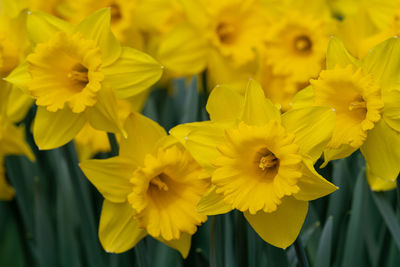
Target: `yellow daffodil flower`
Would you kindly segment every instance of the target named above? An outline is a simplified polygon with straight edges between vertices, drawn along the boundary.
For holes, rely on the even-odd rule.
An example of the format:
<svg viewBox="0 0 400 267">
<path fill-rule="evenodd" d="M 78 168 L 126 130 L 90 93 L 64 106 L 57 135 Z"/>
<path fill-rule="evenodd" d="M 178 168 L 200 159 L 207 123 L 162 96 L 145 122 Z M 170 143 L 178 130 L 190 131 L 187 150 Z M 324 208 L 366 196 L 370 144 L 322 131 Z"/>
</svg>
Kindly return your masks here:
<svg viewBox="0 0 400 267">
<path fill-rule="evenodd" d="M 250 224 L 265 241 L 280 248 L 285 248 L 294 242 L 300 231 L 308 210 L 308 201 L 327 195 L 336 190 L 335 186 L 327 181 L 314 170 L 313 164 L 319 157 L 331 137 L 335 122 L 335 115 L 331 108 L 315 107 L 293 110 L 281 115 L 269 99 L 264 97 L 264 93 L 259 84 L 251 79 L 244 96 L 225 86 L 218 86 L 211 92 L 207 105 L 207 109 L 210 115 L 210 121 L 181 125 L 171 130 L 171 134 L 182 140 L 195 159 L 210 173 L 213 186 L 199 203 L 198 210 L 209 215 L 224 213 L 234 209 L 242 211 Z"/>
<path fill-rule="evenodd" d="M 13 188 L 6 182 L 4 163 L 4 158 L 9 155 L 26 155 L 30 160 L 34 160 L 34 156 L 29 146 L 25 140 L 25 131 L 24 127 L 17 127 L 13 125 L 11 121 L 7 119 L 6 112 L 6 106 L 8 98 L 9 91 L 1 85 L 5 82 L 0 80 L 0 200 L 8 200 L 12 199 L 15 193 Z"/>
<path fill-rule="evenodd" d="M 162 67 L 152 58 L 146 54 L 128 47 L 121 47 L 110 29 L 110 9 L 102 9 L 90 16 L 75 27 L 64 21 L 44 13 L 33 13 L 28 16 L 27 26 L 30 39 L 36 44 L 33 52 L 27 56 L 27 60 L 14 70 L 5 80 L 21 88 L 28 94 L 32 95 L 38 107 L 33 129 L 34 140 L 40 149 L 50 149 L 58 147 L 70 141 L 80 130 L 87 120 L 96 129 L 111 132 L 120 132 L 125 135 L 124 131 L 118 120 L 117 104 L 116 97 L 123 98 L 131 97 L 146 90 L 159 79 L 162 73 Z"/>
<path fill-rule="evenodd" d="M 118 253 L 123 252 L 133 247 L 146 235 L 150 235 L 171 247 L 179 250 L 183 257 L 187 257 L 190 247 L 191 235 L 195 233 L 197 226 L 206 220 L 206 216 L 199 214 L 196 210 L 196 206 L 209 185 L 209 179 L 204 171 L 177 140 L 171 136 L 167 136 L 165 131 L 158 124 L 139 114 L 135 113 L 129 116 L 125 125 L 128 133 L 128 139 L 121 139 L 119 156 L 104 160 L 89 160 L 80 164 L 84 173 L 105 198 L 100 219 L 99 234 L 100 241 L 106 251 Z"/>
<path fill-rule="evenodd" d="M 347 157 L 359 148 L 366 159 L 367 177 L 372 190 L 387 190 L 396 187 L 396 179 L 400 170 L 398 163 L 400 159 L 400 129 L 399 125 L 400 91 L 399 71 L 400 41 L 396 38 L 392 38 L 380 44 L 372 49 L 363 60 L 359 60 L 350 55 L 340 40 L 333 38 L 330 43 L 327 55 L 327 70 L 322 71 L 318 79 L 311 81 L 311 86 L 299 93 L 294 106 L 301 107 L 308 105 L 327 106 L 334 109 L 337 116 L 335 129 L 333 135 L 324 152 L 325 162 L 335 159 Z"/>
</svg>

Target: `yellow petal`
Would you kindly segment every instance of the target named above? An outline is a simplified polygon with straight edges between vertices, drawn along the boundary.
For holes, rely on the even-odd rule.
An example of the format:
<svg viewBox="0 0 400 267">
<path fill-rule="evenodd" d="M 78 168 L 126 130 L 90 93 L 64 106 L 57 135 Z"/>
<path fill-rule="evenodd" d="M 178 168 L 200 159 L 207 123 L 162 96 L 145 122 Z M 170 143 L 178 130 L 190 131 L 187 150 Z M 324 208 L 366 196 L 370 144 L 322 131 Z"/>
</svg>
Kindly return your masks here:
<svg viewBox="0 0 400 267">
<path fill-rule="evenodd" d="M 384 102 L 383 117 L 383 118 L 388 125 L 392 128 L 398 132 L 400 132 L 400 91 L 398 90 L 393 90 L 389 92 L 384 93 L 382 97 Z"/>
<path fill-rule="evenodd" d="M 57 32 L 61 32 L 72 33 L 74 29 L 72 25 L 65 21 L 61 19 L 55 17 L 43 12 L 34 12 L 29 14 L 27 18 L 27 29 L 29 37 L 35 44 L 49 41 Z"/>
<path fill-rule="evenodd" d="M 332 69 L 336 67 L 337 65 L 344 68 L 350 64 L 359 68 L 360 64 L 359 60 L 352 56 L 347 50 L 344 45 L 342 41 L 336 38 L 331 38 L 331 39 L 328 46 L 326 63 L 327 65 L 327 69 Z"/>
<path fill-rule="evenodd" d="M 103 87 L 97 94 L 97 100 L 96 104 L 92 107 L 87 109 L 88 120 L 93 128 L 107 132 L 120 133 L 124 136 L 126 136 L 126 133 L 122 126 L 121 122 L 118 115 L 118 105 L 117 100 L 112 90 L 107 87 Z"/>
<path fill-rule="evenodd" d="M 186 145 L 187 138 L 191 131 L 192 131 L 200 127 L 200 128 L 204 125 L 208 124 L 212 124 L 212 122 L 211 121 L 208 121 L 204 122 L 197 122 L 181 124 L 176 126 L 169 131 L 170 135 L 171 135 L 178 139 L 181 144 Z"/>
<path fill-rule="evenodd" d="M 108 66 L 117 60 L 121 54 L 121 47 L 119 43 L 111 31 L 110 24 L 111 17 L 110 12 L 110 8 L 104 8 L 97 11 L 85 19 L 77 26 L 76 31 L 82 33 L 85 38 L 94 41 L 99 47 L 101 51 L 102 55 L 102 67 Z"/>
<path fill-rule="evenodd" d="M 186 24 L 181 24 L 164 37 L 160 42 L 159 50 L 158 50 L 156 58 L 169 70 L 180 76 L 191 75 L 199 73 L 205 69 L 207 63 L 208 47 L 206 40 L 194 29 L 190 26 Z"/>
<path fill-rule="evenodd" d="M 177 240 L 173 240 L 167 241 L 161 238 L 156 238 L 161 242 L 162 242 L 168 246 L 179 251 L 183 258 L 185 258 L 187 257 L 190 250 L 191 244 L 191 235 L 184 233 L 182 233 L 181 238 Z"/>
<path fill-rule="evenodd" d="M 325 167 L 329 162 L 329 161 L 334 160 L 345 158 L 349 156 L 353 153 L 358 149 L 346 144 L 344 144 L 338 149 L 326 149 L 323 156 L 324 158 L 324 162 L 321 166 L 321 168 Z"/>
<path fill-rule="evenodd" d="M 395 181 L 388 181 L 390 180 L 383 179 L 379 176 L 372 173 L 368 165 L 366 167 L 366 172 L 367 180 L 371 189 L 374 191 L 386 191 L 391 190 L 395 188 L 397 183 L 395 179 Z"/>
<path fill-rule="evenodd" d="M 368 134 L 367 139 L 361 148 L 361 151 L 366 159 L 366 163 L 369 169 L 369 173 L 373 176 L 379 177 L 382 179 L 390 181 L 395 181 L 400 171 L 400 134 L 391 129 L 384 120 L 380 120 Z"/>
<path fill-rule="evenodd" d="M 25 94 L 20 90 L 16 88 L 13 88 L 10 93 L 8 101 L 9 101 L 9 105 L 7 105 L 7 115 L 10 120 L 14 122 L 18 122 L 22 121 L 33 104 L 34 102 L 33 98 L 28 95 Z"/>
<path fill-rule="evenodd" d="M 260 210 L 256 215 L 251 215 L 248 211 L 244 213 L 245 217 L 253 228 L 260 236 L 263 240 L 272 245 L 284 249 L 293 243 L 298 236 L 305 219 L 308 209 L 308 202 L 297 200 L 292 197 L 287 197 L 282 200 L 282 204 L 280 204 L 275 212 L 271 213 L 266 213 Z"/>
<path fill-rule="evenodd" d="M 215 168 L 213 164 L 216 158 L 220 156 L 220 152 L 216 149 L 218 145 L 223 145 L 225 141 L 225 127 L 221 124 L 214 124 L 204 123 L 203 127 L 198 127 L 197 129 L 192 131 L 187 137 L 186 146 L 189 151 L 195 160 L 211 175 Z"/>
<path fill-rule="evenodd" d="M 29 94 L 28 89 L 27 90 L 28 85 L 31 80 L 31 76 L 28 70 L 28 63 L 29 62 L 25 61 L 17 67 L 5 78 L 3 79 L 5 80 L 21 90 L 27 94 Z"/>
<path fill-rule="evenodd" d="M 237 92 L 237 91 L 222 85 L 223 86 L 218 86 L 213 89 L 208 99 L 206 108 L 209 114 L 212 121 L 231 121 L 236 120 L 239 116 L 244 104 L 244 97 Z"/>
<path fill-rule="evenodd" d="M 160 79 L 164 68 L 150 56 L 138 50 L 123 46 L 121 56 L 113 64 L 103 69 L 105 76 L 104 83 L 114 90 L 118 98 L 127 98 L 139 94 L 150 87 Z"/>
<path fill-rule="evenodd" d="M 1 153 L 4 155 L 24 155 L 28 157 L 32 162 L 35 158 L 30 146 L 25 142 L 25 127 L 21 126 L 17 127 L 12 124 L 5 124 L 3 120 L 3 124 L 2 126 L 5 133 L 0 140 Z"/>
<path fill-rule="evenodd" d="M 260 84 L 252 78 L 249 82 L 246 90 L 244 107 L 241 116 L 241 120 L 250 125 L 262 125 L 266 124 L 270 120 L 274 120 L 280 122 L 280 112 L 273 104 L 270 100 L 266 98 Z"/>
<path fill-rule="evenodd" d="M 372 74 L 373 77 L 378 83 L 381 86 L 383 93 L 399 87 L 400 85 L 400 77 L 398 74 L 400 63 L 400 40 L 397 38 L 390 38 L 384 42 L 374 47 L 365 57 L 363 64 L 363 69 Z"/>
<path fill-rule="evenodd" d="M 99 238 L 103 247 L 107 252 L 116 253 L 122 253 L 134 247 L 147 234 L 145 230 L 139 228 L 135 219 L 134 218 L 134 211 L 128 202 L 122 203 L 113 203 L 107 200 L 104 200 L 100 218 L 99 231 Z"/>
<path fill-rule="evenodd" d="M 293 101 L 292 109 L 295 109 L 309 107 L 313 105 L 314 101 L 314 94 L 312 86 L 311 85 L 299 91 L 293 98 L 292 103 Z"/>
<path fill-rule="evenodd" d="M 146 155 L 153 152 L 158 141 L 166 135 L 165 130 L 159 125 L 155 122 L 148 118 L 138 113 L 132 113 L 126 121 L 124 126 L 128 134 L 128 138 L 121 140 L 120 147 L 120 155 L 126 157 L 134 159 L 138 164 L 142 164 L 144 159 Z"/>
<path fill-rule="evenodd" d="M 216 187 L 212 186 L 206 193 L 202 198 L 198 204 L 197 209 L 198 212 L 207 215 L 214 215 L 223 214 L 231 211 L 232 207 L 226 203 L 225 204 L 224 197 L 224 196 L 216 193 Z"/>
<path fill-rule="evenodd" d="M 295 143 L 300 146 L 300 153 L 304 155 L 310 156 L 314 163 L 321 155 L 323 150 L 332 137 L 332 134 L 335 127 L 335 113 L 331 108 L 325 107 L 308 107 L 310 108 L 293 109 L 282 115 L 282 124 L 288 132 L 295 134 Z"/>
<path fill-rule="evenodd" d="M 301 190 L 296 194 L 294 196 L 296 199 L 306 201 L 314 200 L 327 195 L 339 189 L 333 184 L 328 181 L 316 172 L 313 165 L 312 161 L 307 159 L 303 161 L 302 172 L 302 176 L 298 181 L 297 185 Z"/>
<path fill-rule="evenodd" d="M 56 112 L 50 112 L 44 107 L 38 106 L 36 115 L 33 127 L 33 134 L 35 142 L 38 147 L 43 150 L 51 149 L 59 147 L 67 143 L 73 139 L 78 133 L 82 128 L 86 121 L 86 117 L 82 113 L 78 114 L 74 113 L 67 107 L 63 109 Z"/>
<path fill-rule="evenodd" d="M 192 0 L 186 0 L 184 1 L 180 1 L 181 4 L 185 12 L 187 17 L 191 23 L 193 25 L 198 29 L 203 29 L 207 27 L 209 25 L 210 21 L 210 16 L 207 11 L 207 6 L 203 3 L 206 3 L 204 1 Z"/>
<path fill-rule="evenodd" d="M 130 182 L 133 172 L 137 165 L 129 159 L 121 157 L 114 157 L 103 160 L 88 160 L 80 163 L 80 167 L 86 176 L 102 195 L 106 199 L 112 202 L 123 202 L 127 201 L 127 196 L 132 190 L 132 186 Z"/>
</svg>

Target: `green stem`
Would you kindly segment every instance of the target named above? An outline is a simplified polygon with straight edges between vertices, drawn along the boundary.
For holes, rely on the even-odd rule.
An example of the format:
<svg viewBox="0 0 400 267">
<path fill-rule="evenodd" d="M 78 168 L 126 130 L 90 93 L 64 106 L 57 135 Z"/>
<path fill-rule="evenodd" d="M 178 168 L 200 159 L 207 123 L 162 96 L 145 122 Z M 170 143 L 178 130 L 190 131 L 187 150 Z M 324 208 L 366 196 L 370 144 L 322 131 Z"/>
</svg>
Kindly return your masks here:
<svg viewBox="0 0 400 267">
<path fill-rule="evenodd" d="M 294 243 L 294 245 L 298 260 L 299 264 L 300 267 L 308 267 L 310 266 L 303 246 L 301 240 L 299 236 Z"/>
<path fill-rule="evenodd" d="M 210 235 L 210 267 L 216 267 L 216 258 L 215 241 L 215 216 L 212 216 L 211 218 Z"/>
<path fill-rule="evenodd" d="M 114 133 L 107 133 L 107 134 L 109 141 L 111 149 L 111 152 L 112 156 L 117 156 L 119 153 L 119 146 Z"/>
</svg>

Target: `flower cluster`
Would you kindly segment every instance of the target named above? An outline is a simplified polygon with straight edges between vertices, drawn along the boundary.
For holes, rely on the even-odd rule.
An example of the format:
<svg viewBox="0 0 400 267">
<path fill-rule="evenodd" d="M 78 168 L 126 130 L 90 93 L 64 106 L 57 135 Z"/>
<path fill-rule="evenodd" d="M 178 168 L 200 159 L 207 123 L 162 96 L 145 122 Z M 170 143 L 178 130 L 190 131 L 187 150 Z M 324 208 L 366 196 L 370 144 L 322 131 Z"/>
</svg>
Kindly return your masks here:
<svg viewBox="0 0 400 267">
<path fill-rule="evenodd" d="M 400 42 L 397 37 L 400 1 L 366 1 L 368 5 L 344 1 L 200 0 L 83 0 L 22 1 L 0 0 L 0 177 L 0 200 L 10 200 L 15 193 L 5 177 L 4 158 L 9 155 L 22 154 L 34 161 L 34 155 L 25 140 L 25 133 L 32 131 L 34 143 L 39 150 L 56 149 L 74 140 L 79 154 L 81 170 L 104 197 L 99 227 L 99 238 L 106 251 L 118 253 L 127 251 L 148 235 L 178 250 L 184 258 L 188 256 L 192 236 L 208 216 L 239 210 L 262 239 L 275 246 L 286 249 L 298 236 L 308 211 L 308 202 L 328 195 L 338 188 L 319 174 L 314 166 L 322 156 L 326 165 L 331 161 L 347 157 L 359 149 L 366 160 L 367 178 L 371 188 L 378 191 L 394 189 L 400 169 Z M 203 75 L 202 92 L 209 95 L 206 107 L 210 120 L 176 125 L 167 133 L 158 123 L 140 114 L 152 87 L 168 88 L 174 78 Z M 92 159 L 97 153 L 111 151 L 108 137 L 113 135 L 118 139 L 119 155 L 105 159 Z M 29 110 L 36 111 L 32 128 L 24 128 L 24 119 Z"/>
</svg>

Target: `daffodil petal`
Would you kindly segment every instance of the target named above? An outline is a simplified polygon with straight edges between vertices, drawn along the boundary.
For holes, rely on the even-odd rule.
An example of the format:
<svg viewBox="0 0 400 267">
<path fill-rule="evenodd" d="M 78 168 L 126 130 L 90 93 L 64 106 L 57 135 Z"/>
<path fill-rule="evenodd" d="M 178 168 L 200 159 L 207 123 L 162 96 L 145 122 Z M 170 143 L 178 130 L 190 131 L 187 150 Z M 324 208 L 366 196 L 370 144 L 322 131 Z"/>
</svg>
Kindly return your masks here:
<svg viewBox="0 0 400 267">
<path fill-rule="evenodd" d="M 155 122 L 148 118 L 138 113 L 132 113 L 127 119 L 125 123 L 125 128 L 128 134 L 128 138 L 121 140 L 120 145 L 120 155 L 131 158 L 140 164 L 142 164 L 144 159 L 147 154 L 152 153 L 156 145 L 161 139 L 167 135 L 164 129 L 159 125 Z"/>
<path fill-rule="evenodd" d="M 383 93 L 391 90 L 396 88 L 400 88 L 400 77 L 398 74 L 398 70 L 400 66 L 400 40 L 397 38 L 390 38 L 384 42 L 379 44 L 372 49 L 365 57 L 363 63 L 363 69 L 368 73 L 372 74 L 374 80 L 378 82 L 382 89 Z"/>
<path fill-rule="evenodd" d="M 3 135 L 0 142 L 1 152 L 6 155 L 24 155 L 28 157 L 32 162 L 35 158 L 34 155 L 29 145 L 25 141 L 25 126 L 15 126 L 11 123 L 6 125 L 5 126 L 3 121 L 3 129 L 7 134 Z"/>
<path fill-rule="evenodd" d="M 387 191 L 396 188 L 397 183 L 395 179 L 395 181 L 391 181 L 384 179 L 383 179 L 379 176 L 371 172 L 371 171 L 368 165 L 366 167 L 366 174 L 367 180 L 371 189 L 374 191 Z"/>
<path fill-rule="evenodd" d="M 360 61 L 351 55 L 347 50 L 344 45 L 342 41 L 338 39 L 333 37 L 330 41 L 328 46 L 326 63 L 327 65 L 327 69 L 332 69 L 336 67 L 337 65 L 343 68 L 351 64 L 352 65 L 358 67 L 361 65 Z"/>
<path fill-rule="evenodd" d="M 308 107 L 310 108 L 294 109 L 290 110 L 282 115 L 282 124 L 288 132 L 295 134 L 295 143 L 299 145 L 301 154 L 310 156 L 314 163 L 319 157 L 320 157 L 325 147 L 330 140 L 335 126 L 335 113 L 331 108 L 325 107 Z"/>
<path fill-rule="evenodd" d="M 391 91 L 386 93 L 382 96 L 383 98 L 384 103 L 383 118 L 388 125 L 393 129 L 398 132 L 400 132 L 400 91 L 398 90 L 393 90 Z"/>
<path fill-rule="evenodd" d="M 245 95 L 245 101 L 242 113 L 240 117 L 242 121 L 249 125 L 265 125 L 268 121 L 273 120 L 280 122 L 281 119 L 279 110 L 276 108 L 270 100 L 266 98 L 260 84 L 252 79 L 248 82 L 248 86 Z"/>
<path fill-rule="evenodd" d="M 28 63 L 29 62 L 25 61 L 22 63 L 17 67 L 5 78 L 3 79 L 5 80 L 24 92 L 24 93 L 29 94 L 27 87 L 32 78 L 28 70 Z"/>
<path fill-rule="evenodd" d="M 197 30 L 186 24 L 183 24 L 176 27 L 160 41 L 160 45 L 156 57 L 167 69 L 180 76 L 197 74 L 205 69 L 207 62 L 208 46 L 206 41 L 202 36 L 197 33 Z"/>
<path fill-rule="evenodd" d="M 24 94 L 22 91 L 17 88 L 13 88 L 10 92 L 9 99 L 8 98 L 9 104 L 8 106 L 7 104 L 7 115 L 10 120 L 14 122 L 18 122 L 22 121 L 33 104 L 34 103 L 34 99 L 28 95 Z"/>
<path fill-rule="evenodd" d="M 183 258 L 187 258 L 188 255 L 190 250 L 191 242 L 191 235 L 184 233 L 182 233 L 181 238 L 177 240 L 172 240 L 168 241 L 162 238 L 158 238 L 156 239 L 170 247 L 179 251 Z"/>
<path fill-rule="evenodd" d="M 293 101 L 292 109 L 304 108 L 312 106 L 314 102 L 314 94 L 312 86 L 311 85 L 299 91 L 293 98 L 292 103 Z"/>
<path fill-rule="evenodd" d="M 302 177 L 298 180 L 297 186 L 301 189 L 298 193 L 293 196 L 298 200 L 309 201 L 314 200 L 327 195 L 339 189 L 335 185 L 328 181 L 316 172 L 316 171 L 311 160 L 304 160 L 302 168 Z"/>
<path fill-rule="evenodd" d="M 122 126 L 121 122 L 118 115 L 118 107 L 117 100 L 112 90 L 107 87 L 103 87 L 97 94 L 97 100 L 96 104 L 92 107 L 87 109 L 88 120 L 93 128 L 107 132 L 120 133 L 124 136 L 126 136 L 126 133 Z"/>
<path fill-rule="evenodd" d="M 194 0 L 186 0 L 184 1 L 180 1 L 181 4 L 188 18 L 192 25 L 196 25 L 194 26 L 199 29 L 203 29 L 209 25 L 210 21 L 210 17 L 207 11 L 206 7 L 207 6 L 200 1 Z"/>
<path fill-rule="evenodd" d="M 103 69 L 105 76 L 104 83 L 114 90 L 118 98 L 127 98 L 139 94 L 150 87 L 159 80 L 163 72 L 163 67 L 155 60 L 150 56 L 138 50 L 123 46 L 121 55 L 113 64 Z"/>
<path fill-rule="evenodd" d="M 100 218 L 99 231 L 99 238 L 103 247 L 107 252 L 114 253 L 122 253 L 132 248 L 143 238 L 147 235 L 146 231 L 138 227 L 138 225 L 134 217 L 134 211 L 128 202 L 122 203 L 114 203 L 107 200 L 104 200 Z"/>
<path fill-rule="evenodd" d="M 171 135 L 178 139 L 180 143 L 181 143 L 186 146 L 186 144 L 187 138 L 191 131 L 192 131 L 200 127 L 200 128 L 204 125 L 208 124 L 212 124 L 212 122 L 211 121 L 208 121 L 204 122 L 197 122 L 181 124 L 176 126 L 169 131 L 170 135 Z"/>
<path fill-rule="evenodd" d="M 272 245 L 284 249 L 293 243 L 298 236 L 305 219 L 308 209 L 308 202 L 297 200 L 292 197 L 287 197 L 282 200 L 282 204 L 280 204 L 275 212 L 267 213 L 260 211 L 256 215 L 251 215 L 248 211 L 244 213 L 247 220 L 253 228 L 260 236 L 263 240 Z"/>
<path fill-rule="evenodd" d="M 127 196 L 133 190 L 130 181 L 133 172 L 137 166 L 129 159 L 121 157 L 114 157 L 103 160 L 88 160 L 80 163 L 80 167 L 86 176 L 90 181 L 98 190 L 102 194 L 104 198 L 112 202 L 119 203 L 127 201 Z"/>
<path fill-rule="evenodd" d="M 208 100 L 206 108 L 209 114 L 212 121 L 231 121 L 235 120 L 240 117 L 240 112 L 243 108 L 244 102 L 244 97 L 237 92 L 237 91 L 232 89 L 225 86 L 217 86 L 211 92 Z"/>
<path fill-rule="evenodd" d="M 361 151 L 365 158 L 370 173 L 372 177 L 375 176 L 388 181 L 394 181 L 398 176 L 400 169 L 400 134 L 391 129 L 384 120 L 380 120 L 368 134 L 367 139 L 361 148 Z"/>
<path fill-rule="evenodd" d="M 216 193 L 216 187 L 212 186 L 206 193 L 202 198 L 198 204 L 197 209 L 198 212 L 207 215 L 214 215 L 223 214 L 231 211 L 233 208 L 224 201 L 224 196 Z"/>
<path fill-rule="evenodd" d="M 82 128 L 86 121 L 86 117 L 81 112 L 80 114 L 74 113 L 67 107 L 63 109 L 56 112 L 50 112 L 44 107 L 38 106 L 36 115 L 33 127 L 33 134 L 35 142 L 39 148 L 44 150 L 56 148 L 61 146 L 67 143 L 73 139 L 78 133 Z"/>
<path fill-rule="evenodd" d="M 222 124 L 211 124 L 205 123 L 202 127 L 198 127 L 197 129 L 192 131 L 187 137 L 186 146 L 189 151 L 195 160 L 207 171 L 211 174 L 215 169 L 213 163 L 216 158 L 220 156 L 220 152 L 218 151 L 217 146 L 224 144 L 225 137 L 225 130 Z"/>
<path fill-rule="evenodd" d="M 85 38 L 96 42 L 100 49 L 102 54 L 102 62 L 103 68 L 111 64 L 117 60 L 121 54 L 121 48 L 120 44 L 111 31 L 110 24 L 111 17 L 109 8 L 105 8 L 97 11 L 85 19 L 77 26 L 76 31 L 82 33 Z"/>
<path fill-rule="evenodd" d="M 329 162 L 329 161 L 339 159 L 345 158 L 349 156 L 353 153 L 358 149 L 346 144 L 344 144 L 338 149 L 328 149 L 324 150 L 324 156 L 323 154 L 324 159 L 324 163 L 321 166 L 321 168 L 325 167 Z"/>
<path fill-rule="evenodd" d="M 36 43 L 41 43 L 49 41 L 55 34 L 59 32 L 72 33 L 74 29 L 72 25 L 67 22 L 63 20 L 43 12 L 34 12 L 29 14 L 27 18 L 27 29 L 29 37 L 33 43 L 38 44 Z"/>
</svg>

